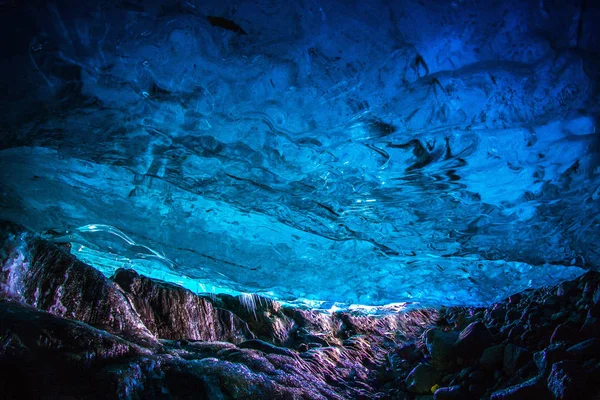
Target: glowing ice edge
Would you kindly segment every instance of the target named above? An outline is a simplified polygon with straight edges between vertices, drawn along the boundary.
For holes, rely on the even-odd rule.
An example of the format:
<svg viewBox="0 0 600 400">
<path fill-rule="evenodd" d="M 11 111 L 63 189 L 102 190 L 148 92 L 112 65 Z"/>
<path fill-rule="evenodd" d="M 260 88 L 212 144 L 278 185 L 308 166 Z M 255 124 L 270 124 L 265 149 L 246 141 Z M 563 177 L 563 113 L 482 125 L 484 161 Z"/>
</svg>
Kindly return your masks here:
<svg viewBox="0 0 600 400">
<path fill-rule="evenodd" d="M 112 277 L 119 268 L 130 269 L 134 270 L 139 274 L 149 278 L 180 286 L 198 295 L 225 294 L 244 297 L 255 296 L 261 296 L 273 299 L 284 305 L 300 307 L 319 310 L 331 313 L 341 310 L 348 310 L 364 312 L 374 314 L 386 311 L 402 311 L 408 303 L 395 303 L 383 306 L 372 306 L 352 304 L 348 305 L 336 302 L 302 299 L 298 299 L 294 301 L 281 301 L 274 292 L 249 293 L 236 290 L 223 285 L 219 285 L 205 280 L 192 278 L 185 275 L 158 268 L 155 260 L 145 259 L 132 259 L 115 254 L 95 250 L 76 242 L 72 242 L 72 252 L 78 259 L 95 268 L 108 278 Z M 159 259 L 165 259 L 161 255 Z"/>
<path fill-rule="evenodd" d="M 48 239 L 55 242 L 71 242 L 71 253 L 83 262 L 95 268 L 108 278 L 112 277 L 119 268 L 131 269 L 146 277 L 182 287 L 198 295 L 208 295 L 225 294 L 235 296 L 240 296 L 248 308 L 254 309 L 257 295 L 275 300 L 284 305 L 310 309 L 328 313 L 333 313 L 339 311 L 348 311 L 362 314 L 377 315 L 393 313 L 397 313 L 419 305 L 419 302 L 395 302 L 377 306 L 361 304 L 355 304 L 299 298 L 291 301 L 282 300 L 274 291 L 262 291 L 258 293 L 249 293 L 233 289 L 225 284 L 189 277 L 176 271 L 177 265 L 171 260 L 147 246 L 139 244 L 117 228 L 108 225 L 96 224 L 90 224 L 75 229 L 60 236 L 56 236 Z M 131 258 L 110 252 L 91 248 L 97 247 L 87 241 L 77 233 L 102 232 L 111 234 L 122 240 L 129 246 L 144 250 L 136 252 L 136 258 Z M 585 271 L 581 268 L 562 266 L 566 269 L 562 275 L 555 277 L 554 284 L 582 275 Z M 528 287 L 534 288 L 533 283 L 530 279 Z M 537 287 L 544 286 L 548 282 L 541 282 Z M 227 277 L 219 273 L 212 271 L 216 275 Z"/>
<path fill-rule="evenodd" d="M 378 314 L 404 311 L 411 303 L 405 302 L 396 302 L 381 306 L 375 306 L 306 299 L 301 298 L 293 301 L 281 301 L 274 292 L 248 293 L 236 290 L 224 285 L 219 285 L 200 279 L 196 279 L 174 272 L 176 266 L 174 262 L 147 246 L 137 243 L 123 232 L 112 226 L 100 224 L 90 224 L 75 229 L 74 232 L 52 238 L 53 242 L 71 242 L 71 253 L 81 261 L 95 268 L 108 278 L 112 277 L 119 268 L 135 270 L 138 274 L 185 288 L 198 295 L 225 294 L 236 296 L 241 296 L 249 307 L 254 308 L 254 296 L 258 295 L 274 299 L 284 305 L 306 308 L 329 313 L 346 310 L 366 314 Z M 90 247 L 89 243 L 78 243 L 85 241 L 76 233 L 101 232 L 109 233 L 119 238 L 129 245 L 144 249 L 147 253 L 136 253 L 139 258 L 133 259 L 109 252 L 97 250 Z M 161 268 L 157 263 L 167 266 L 168 270 Z"/>
<path fill-rule="evenodd" d="M 205 280 L 192 278 L 184 275 L 157 268 L 156 261 L 148 259 L 132 259 L 115 254 L 95 250 L 76 242 L 72 242 L 72 252 L 78 259 L 95 268 L 108 278 L 112 277 L 119 268 L 130 269 L 134 270 L 139 274 L 149 278 L 180 286 L 198 295 L 225 294 L 235 296 L 249 297 L 260 296 L 271 298 L 284 305 L 317 310 L 329 313 L 346 310 L 369 314 L 376 314 L 402 311 L 411 303 L 401 302 L 380 306 L 374 306 L 354 304 L 306 299 L 298 299 L 294 301 L 288 301 L 280 300 L 274 292 L 249 293 L 236 290 L 223 285 L 219 285 Z M 167 258 L 159 256 L 161 260 Z M 247 301 L 253 303 L 253 299 Z"/>
</svg>

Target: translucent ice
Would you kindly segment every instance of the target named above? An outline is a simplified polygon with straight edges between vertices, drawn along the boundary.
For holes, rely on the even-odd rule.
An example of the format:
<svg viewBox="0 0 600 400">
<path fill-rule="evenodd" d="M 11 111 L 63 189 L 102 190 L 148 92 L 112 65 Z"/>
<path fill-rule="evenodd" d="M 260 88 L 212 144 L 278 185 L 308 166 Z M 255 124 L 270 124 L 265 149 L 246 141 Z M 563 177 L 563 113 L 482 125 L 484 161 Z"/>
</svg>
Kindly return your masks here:
<svg viewBox="0 0 600 400">
<path fill-rule="evenodd" d="M 25 12 L 21 22 L 37 46 L 14 47 L 2 67 L 21 74 L 4 85 L 15 97 L 4 102 L 6 134 L 0 138 L 0 215 L 42 232 L 54 230 L 53 239 L 71 241 L 73 253 L 109 274 L 121 265 L 198 291 L 256 293 L 324 308 L 421 302 L 428 304 L 486 304 L 516 291 L 569 279 L 600 263 L 600 176 L 597 126 L 598 39 L 593 25 L 600 12 L 590 5 L 584 12 L 571 1 L 556 1 L 552 10 L 533 2 L 450 2 L 438 0 L 386 2 L 173 2 L 154 0 L 141 7 L 123 1 L 105 5 L 59 2 L 33 19 Z"/>
</svg>

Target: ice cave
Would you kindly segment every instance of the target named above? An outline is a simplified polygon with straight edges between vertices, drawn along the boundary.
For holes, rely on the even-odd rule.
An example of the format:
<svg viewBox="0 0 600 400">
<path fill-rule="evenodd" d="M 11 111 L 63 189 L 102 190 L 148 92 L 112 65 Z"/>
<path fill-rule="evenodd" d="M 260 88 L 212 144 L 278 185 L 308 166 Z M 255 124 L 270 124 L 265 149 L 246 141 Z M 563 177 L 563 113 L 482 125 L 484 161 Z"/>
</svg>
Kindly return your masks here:
<svg viewBox="0 0 600 400">
<path fill-rule="evenodd" d="M 593 0 L 61 0 L 0 0 L 3 39 L 0 156 L 0 389 L 8 398 L 405 399 L 596 399 L 600 383 L 600 206 L 600 144 L 597 127 L 600 110 L 600 2 Z M 24 379 L 34 382 L 28 388 L 15 384 Z"/>
</svg>

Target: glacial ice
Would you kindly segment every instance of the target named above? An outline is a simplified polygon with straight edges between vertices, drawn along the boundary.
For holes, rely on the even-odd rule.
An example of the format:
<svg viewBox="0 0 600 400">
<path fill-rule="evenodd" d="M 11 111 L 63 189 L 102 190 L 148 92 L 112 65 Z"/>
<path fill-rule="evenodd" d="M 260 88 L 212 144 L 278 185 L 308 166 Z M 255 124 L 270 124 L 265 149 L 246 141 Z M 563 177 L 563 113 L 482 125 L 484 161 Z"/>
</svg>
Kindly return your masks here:
<svg viewBox="0 0 600 400">
<path fill-rule="evenodd" d="M 600 13 L 593 5 L 566 1 L 546 2 L 388 1 L 219 2 L 175 1 L 76 3 L 65 0 L 22 11 L 21 37 L 9 48 L 2 77 L 13 96 L 2 101 L 5 132 L 0 140 L 0 217 L 19 222 L 58 241 L 70 241 L 72 253 L 109 275 L 121 266 L 201 292 L 253 293 L 325 309 L 417 302 L 428 305 L 484 305 L 520 290 L 570 279 L 599 264 L 600 181 L 598 133 L 598 42 L 593 25 Z M 245 34 L 210 25 L 207 16 L 226 17 L 240 26 Z"/>
</svg>

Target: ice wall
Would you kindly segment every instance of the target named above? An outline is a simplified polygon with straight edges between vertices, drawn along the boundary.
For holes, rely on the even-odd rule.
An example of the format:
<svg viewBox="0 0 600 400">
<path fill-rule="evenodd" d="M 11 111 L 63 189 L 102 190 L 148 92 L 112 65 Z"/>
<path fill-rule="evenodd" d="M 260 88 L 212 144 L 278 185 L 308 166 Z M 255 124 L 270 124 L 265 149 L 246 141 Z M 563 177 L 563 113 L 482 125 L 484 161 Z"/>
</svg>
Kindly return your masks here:
<svg viewBox="0 0 600 400">
<path fill-rule="evenodd" d="M 594 26 L 600 11 L 591 1 L 334 1 L 182 2 L 125 0 L 105 2 L 6 3 L 1 16 L 16 27 L 2 67 L 9 98 L 3 100 L 5 132 L 0 140 L 0 216 L 26 225 L 60 241 L 71 241 L 73 251 L 108 273 L 122 264 L 196 290 L 258 292 L 280 299 L 319 305 L 378 305 L 408 301 L 430 304 L 484 304 L 518 290 L 571 278 L 598 265 L 600 187 L 597 126 L 598 39 Z"/>
</svg>

